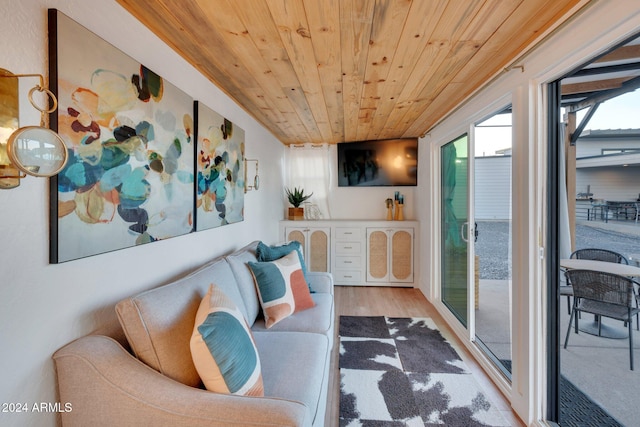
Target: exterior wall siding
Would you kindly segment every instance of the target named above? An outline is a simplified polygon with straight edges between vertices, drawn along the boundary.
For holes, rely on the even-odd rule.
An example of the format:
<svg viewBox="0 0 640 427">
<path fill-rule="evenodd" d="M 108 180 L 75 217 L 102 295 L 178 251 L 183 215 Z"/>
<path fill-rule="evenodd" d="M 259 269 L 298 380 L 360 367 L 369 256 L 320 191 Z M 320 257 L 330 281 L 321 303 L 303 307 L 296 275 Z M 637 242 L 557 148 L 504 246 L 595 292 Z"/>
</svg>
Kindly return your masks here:
<svg viewBox="0 0 640 427">
<path fill-rule="evenodd" d="M 475 158 L 475 216 L 476 220 L 507 220 L 511 218 L 511 156 L 494 156 L 490 157 L 479 157 Z"/>
<path fill-rule="evenodd" d="M 628 166 L 630 167 L 612 167 L 590 168 L 584 168 L 576 170 L 576 191 L 586 193 L 588 187 L 593 195 L 593 199 L 600 199 L 618 201 L 635 201 L 640 195 L 640 167 Z"/>
<path fill-rule="evenodd" d="M 596 156 L 602 155 L 602 148 L 615 149 L 640 149 L 640 141 L 637 139 L 611 138 L 594 139 L 596 138 L 583 139 L 579 138 L 576 147 L 576 154 L 577 158 Z"/>
</svg>

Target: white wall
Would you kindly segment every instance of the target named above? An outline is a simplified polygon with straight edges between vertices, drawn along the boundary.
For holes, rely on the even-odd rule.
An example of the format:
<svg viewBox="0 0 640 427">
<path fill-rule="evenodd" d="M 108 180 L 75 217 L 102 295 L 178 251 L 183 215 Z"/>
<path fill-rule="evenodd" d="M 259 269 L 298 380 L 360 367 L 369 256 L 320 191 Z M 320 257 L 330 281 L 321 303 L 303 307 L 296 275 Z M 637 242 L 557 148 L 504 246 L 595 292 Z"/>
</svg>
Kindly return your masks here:
<svg viewBox="0 0 640 427">
<path fill-rule="evenodd" d="M 337 166 L 337 149 L 335 145 L 330 148 L 330 153 L 332 172 L 332 182 L 328 201 L 331 212 L 331 219 L 385 220 L 387 211 L 385 201 L 388 197 L 393 199 L 396 190 L 405 196 L 403 212 L 406 220 L 413 220 L 417 219 L 416 206 L 416 196 L 419 190 L 429 183 L 418 180 L 418 186 L 382 187 L 338 187 Z M 427 164 L 418 164 L 418 169 L 427 168 Z M 419 152 L 423 148 L 419 146 Z"/>
<path fill-rule="evenodd" d="M 0 362 L 0 403 L 25 403 L 56 402 L 56 382 L 51 355 L 57 349 L 77 337 L 116 323 L 113 307 L 118 300 L 145 289 L 157 286 L 215 256 L 226 253 L 254 240 L 276 241 L 278 237 L 278 221 L 284 217 L 280 205 L 273 202 L 281 200 L 283 187 L 279 167 L 284 147 L 258 123 L 152 34 L 113 0 L 3 0 L 0 4 L 0 66 L 14 73 L 47 73 L 47 7 L 56 8 L 118 48 L 155 71 L 193 97 L 201 101 L 245 130 L 247 157 L 260 159 L 261 189 L 245 196 L 245 220 L 239 223 L 58 265 L 48 264 L 48 183 L 46 179 L 27 177 L 17 189 L 0 190 Z M 0 412 L 0 426 L 47 426 L 56 424 L 57 415 L 33 413 L 11 414 Z M 27 102 L 27 93 L 36 81 L 20 79 L 20 117 L 22 126 L 39 124 L 39 114 Z"/>
</svg>

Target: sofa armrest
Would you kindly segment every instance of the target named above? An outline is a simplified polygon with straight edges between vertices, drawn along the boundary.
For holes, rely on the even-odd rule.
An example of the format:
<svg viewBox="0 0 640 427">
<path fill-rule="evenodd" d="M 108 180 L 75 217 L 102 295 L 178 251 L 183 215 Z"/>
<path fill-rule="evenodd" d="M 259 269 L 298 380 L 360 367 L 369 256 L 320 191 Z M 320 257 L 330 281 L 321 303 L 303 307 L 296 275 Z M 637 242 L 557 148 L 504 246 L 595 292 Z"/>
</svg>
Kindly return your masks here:
<svg viewBox="0 0 640 427">
<path fill-rule="evenodd" d="M 272 398 L 245 397 L 220 394 L 186 386 L 159 373 L 136 359 L 114 340 L 106 336 L 92 335 L 78 339 L 59 350 L 53 355 L 58 378 L 59 398 L 62 405 L 69 404 L 71 409 L 61 415 L 64 426 L 105 426 L 128 425 L 183 426 L 312 426 L 312 420 L 307 407 L 298 402 Z"/>
<path fill-rule="evenodd" d="M 308 278 L 310 287 L 313 292 L 334 294 L 334 284 L 333 277 L 330 273 L 324 272 L 307 272 L 307 278 Z"/>
</svg>

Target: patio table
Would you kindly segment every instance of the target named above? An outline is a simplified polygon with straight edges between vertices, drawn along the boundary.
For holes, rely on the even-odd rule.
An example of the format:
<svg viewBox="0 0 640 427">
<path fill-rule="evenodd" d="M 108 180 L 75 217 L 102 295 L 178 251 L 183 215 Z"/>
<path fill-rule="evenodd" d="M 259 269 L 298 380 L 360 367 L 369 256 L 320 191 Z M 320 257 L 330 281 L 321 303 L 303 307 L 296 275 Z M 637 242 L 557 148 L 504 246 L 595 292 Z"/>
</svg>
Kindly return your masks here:
<svg viewBox="0 0 640 427">
<path fill-rule="evenodd" d="M 615 274 L 627 277 L 640 277 L 640 267 L 633 265 L 622 264 L 610 262 L 581 259 L 561 259 L 560 266 L 566 269 L 575 269 L 599 271 Z M 594 335 L 608 338 L 619 339 L 627 338 L 628 331 L 615 329 L 603 324 L 599 328 L 597 318 L 591 323 L 586 324 L 582 323 L 579 329 L 584 332 Z"/>
<path fill-rule="evenodd" d="M 596 213 L 599 208 L 602 219 L 604 219 L 605 223 L 608 223 L 609 215 L 609 211 L 611 211 L 617 216 L 621 215 L 623 211 L 625 219 L 629 219 L 629 209 L 633 214 L 633 218 L 635 218 L 636 201 L 605 201 L 602 203 L 596 203 L 592 204 L 593 217 L 596 219 Z M 591 220 L 591 215 L 588 210 L 588 219 Z"/>
</svg>

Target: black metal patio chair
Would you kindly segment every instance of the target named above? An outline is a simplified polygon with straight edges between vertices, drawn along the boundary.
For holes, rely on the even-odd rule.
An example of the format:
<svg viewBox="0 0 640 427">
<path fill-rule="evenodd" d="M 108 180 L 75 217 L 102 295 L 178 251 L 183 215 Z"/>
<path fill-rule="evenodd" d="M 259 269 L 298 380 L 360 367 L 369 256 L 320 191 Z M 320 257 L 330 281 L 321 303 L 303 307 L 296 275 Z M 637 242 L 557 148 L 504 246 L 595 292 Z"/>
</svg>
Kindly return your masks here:
<svg viewBox="0 0 640 427">
<path fill-rule="evenodd" d="M 573 259 L 584 259 L 602 261 L 624 264 L 628 264 L 627 258 L 621 254 L 611 250 L 596 248 L 585 248 L 583 249 L 579 249 L 573 252 L 569 257 Z M 571 309 L 571 298 L 573 295 L 573 290 L 570 283 L 568 282 L 565 286 L 560 286 L 560 296 L 567 296 L 567 310 L 570 315 Z M 640 328 L 640 322 L 638 327 Z"/>
<path fill-rule="evenodd" d="M 611 250 L 598 248 L 583 248 L 575 251 L 571 254 L 570 258 L 579 259 L 583 259 L 603 261 L 624 264 L 628 264 L 628 261 L 626 257 L 619 253 Z"/>
<path fill-rule="evenodd" d="M 634 371 L 633 341 L 632 318 L 637 315 L 640 311 L 635 305 L 635 299 L 634 282 L 629 278 L 606 272 L 576 269 L 564 272 L 568 280 L 573 286 L 574 298 L 572 311 L 564 345 L 565 350 L 568 344 L 572 324 L 575 320 L 575 333 L 578 333 L 579 313 L 583 312 L 593 314 L 597 317 L 599 330 L 602 325 L 602 316 L 622 321 L 627 325 L 628 333 L 630 360 L 630 369 Z"/>
</svg>

